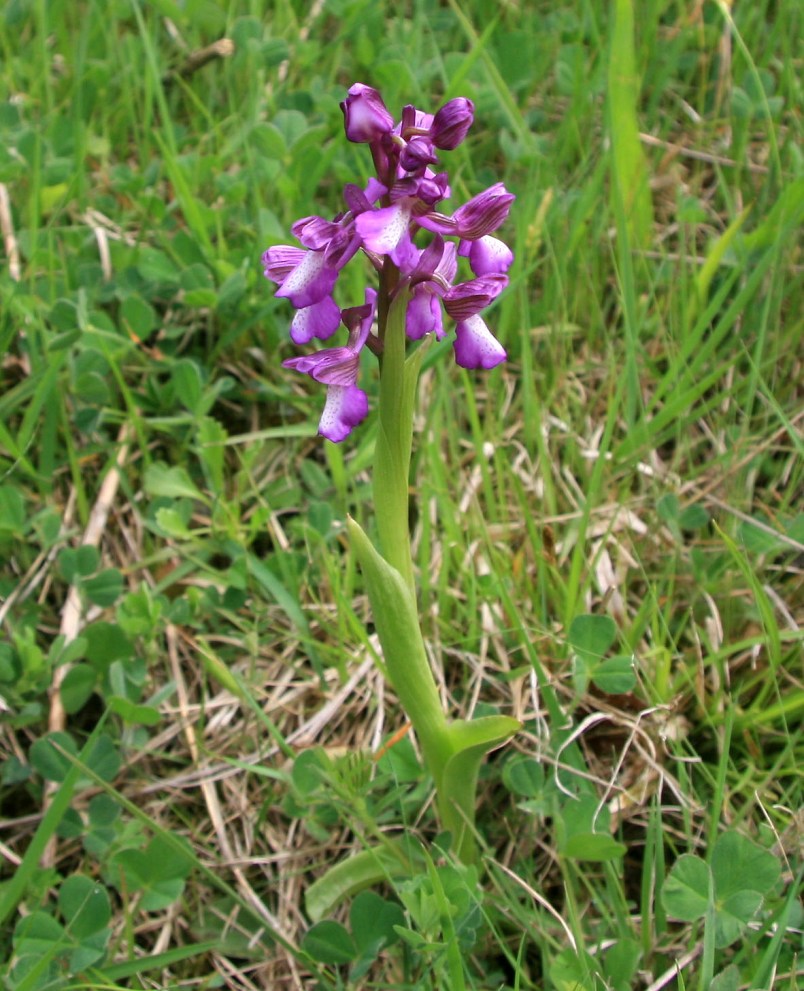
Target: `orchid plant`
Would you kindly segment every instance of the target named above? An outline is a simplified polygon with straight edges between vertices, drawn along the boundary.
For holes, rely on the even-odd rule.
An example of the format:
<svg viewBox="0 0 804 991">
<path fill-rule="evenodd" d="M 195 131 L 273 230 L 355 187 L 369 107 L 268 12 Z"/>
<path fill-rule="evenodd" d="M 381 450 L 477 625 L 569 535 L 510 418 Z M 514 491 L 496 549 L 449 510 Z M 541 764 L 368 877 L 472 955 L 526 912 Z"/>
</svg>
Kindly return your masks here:
<svg viewBox="0 0 804 991">
<path fill-rule="evenodd" d="M 376 89 L 357 82 L 342 103 L 347 140 L 368 145 L 376 173 L 363 188 L 350 183 L 344 189 L 345 210 L 332 220 L 308 215 L 291 227 L 302 247 L 282 245 L 269 248 L 262 257 L 266 277 L 278 284 L 277 296 L 289 299 L 296 311 L 290 326 L 290 337 L 297 346 L 331 339 L 342 323 L 348 332 L 347 343 L 289 359 L 282 364 L 326 386 L 326 397 L 318 432 L 330 441 L 340 443 L 369 415 L 368 397 L 359 384 L 362 351 L 369 349 L 379 364 L 378 425 L 373 473 L 374 510 L 379 546 L 375 546 L 355 520 L 348 520 L 349 536 L 363 572 L 383 656 L 380 663 L 414 729 L 424 760 L 434 779 L 439 817 L 462 861 L 476 857 L 474 822 L 477 774 L 484 755 L 510 738 L 520 725 L 512 717 L 490 716 L 471 721 L 450 719 L 444 708 L 429 664 L 419 624 L 409 528 L 409 474 L 417 382 L 427 339 L 446 337 L 443 311 L 456 323 L 453 348 L 457 364 L 467 369 L 491 369 L 506 359 L 506 352 L 480 315 L 506 287 L 513 254 L 494 234 L 506 219 L 515 197 L 498 182 L 449 214 L 438 209 L 451 195 L 447 172 L 437 171 L 438 151 L 451 151 L 463 142 L 473 122 L 474 106 L 467 98 L 450 99 L 433 115 L 407 105 L 396 123 Z M 340 271 L 359 253 L 366 257 L 377 274 L 376 287 L 367 287 L 363 303 L 341 309 L 334 294 Z M 460 258 L 465 259 L 473 277 L 457 282 Z"/>
</svg>

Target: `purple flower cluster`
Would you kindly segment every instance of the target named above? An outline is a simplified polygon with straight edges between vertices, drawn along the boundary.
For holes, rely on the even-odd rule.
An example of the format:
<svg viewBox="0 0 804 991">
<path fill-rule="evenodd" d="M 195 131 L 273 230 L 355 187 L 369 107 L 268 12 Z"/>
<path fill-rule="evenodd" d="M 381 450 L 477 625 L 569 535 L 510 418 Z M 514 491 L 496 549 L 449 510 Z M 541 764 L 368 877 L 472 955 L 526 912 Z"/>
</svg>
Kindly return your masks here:
<svg viewBox="0 0 804 991">
<path fill-rule="evenodd" d="M 330 338 L 342 322 L 350 332 L 347 344 L 283 362 L 284 366 L 303 372 L 328 387 L 327 400 L 318 431 L 332 441 L 342 441 L 368 413 L 367 395 L 357 386 L 360 352 L 365 345 L 377 353 L 382 349 L 383 327 L 378 338 L 371 333 L 376 309 L 383 320 L 390 298 L 401 292 L 407 292 L 406 333 L 414 341 L 431 332 L 440 340 L 444 335 L 442 308 L 457 323 L 454 350 L 457 363 L 465 368 L 492 368 L 506 359 L 505 351 L 479 315 L 508 284 L 507 272 L 514 258 L 510 249 L 493 235 L 506 219 L 515 196 L 498 182 L 449 215 L 437 211 L 438 204 L 451 196 L 447 172 L 435 172 L 438 150 L 453 150 L 463 141 L 473 121 L 473 103 L 465 98 L 452 99 L 432 115 L 407 105 L 399 123 L 395 123 L 377 90 L 359 83 L 352 86 L 342 106 L 348 140 L 369 145 L 377 174 L 364 188 L 348 183 L 344 190 L 346 210 L 331 221 L 313 215 L 295 222 L 291 230 L 303 247 L 281 245 L 267 249 L 262 258 L 266 277 L 279 284 L 276 296 L 288 298 L 296 309 L 289 334 L 296 345 Z M 339 272 L 361 250 L 381 275 L 380 295 L 368 288 L 364 304 L 341 310 L 332 296 Z M 474 278 L 455 284 L 459 257 L 466 257 Z M 420 248 L 415 242 L 421 230 L 433 233 L 429 244 Z"/>
</svg>

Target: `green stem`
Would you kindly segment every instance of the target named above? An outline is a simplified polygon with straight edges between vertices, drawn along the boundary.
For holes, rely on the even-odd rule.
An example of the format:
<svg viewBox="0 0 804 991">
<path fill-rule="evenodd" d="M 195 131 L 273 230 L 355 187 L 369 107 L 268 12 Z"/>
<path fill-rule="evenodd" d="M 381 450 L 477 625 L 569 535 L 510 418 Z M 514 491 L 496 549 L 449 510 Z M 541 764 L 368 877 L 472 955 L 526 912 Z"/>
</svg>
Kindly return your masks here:
<svg viewBox="0 0 804 991">
<path fill-rule="evenodd" d="M 409 482 L 414 404 L 420 358 L 415 353 L 411 359 L 414 364 L 406 367 L 405 316 L 408 294 L 402 291 L 391 302 L 384 325 L 384 344 L 381 364 L 379 394 L 379 429 L 375 452 L 375 464 L 373 485 L 376 520 L 382 552 L 388 562 L 399 571 L 414 596 L 415 590 L 409 528 Z"/>
<path fill-rule="evenodd" d="M 465 722 L 448 722 L 427 656 L 418 617 L 408 515 L 410 462 L 416 389 L 423 351 L 422 347 L 406 358 L 405 313 L 409 295 L 402 290 L 381 310 L 382 353 L 379 394 L 379 428 L 376 442 L 373 487 L 381 555 L 356 522 L 349 520 L 350 535 L 365 577 L 387 675 L 415 731 L 425 763 L 434 778 L 440 822 L 451 833 L 458 856 L 467 863 L 475 858 L 474 823 L 477 771 L 486 752 L 508 739 L 520 725 L 515 720 L 500 716 Z"/>
</svg>

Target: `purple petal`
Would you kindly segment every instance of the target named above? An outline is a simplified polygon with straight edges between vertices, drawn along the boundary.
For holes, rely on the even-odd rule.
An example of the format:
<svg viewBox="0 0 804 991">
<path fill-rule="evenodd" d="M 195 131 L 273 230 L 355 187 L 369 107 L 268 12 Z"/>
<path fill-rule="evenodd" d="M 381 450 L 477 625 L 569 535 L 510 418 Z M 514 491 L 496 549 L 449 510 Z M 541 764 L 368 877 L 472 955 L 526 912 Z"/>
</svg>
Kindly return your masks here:
<svg viewBox="0 0 804 991">
<path fill-rule="evenodd" d="M 475 240 L 496 230 L 507 217 L 515 196 L 507 191 L 503 183 L 496 183 L 456 210 L 453 215 L 457 234 L 464 239 Z"/>
<path fill-rule="evenodd" d="M 292 225 L 291 230 L 295 237 L 306 247 L 313 250 L 322 250 L 340 230 L 340 225 L 317 216 L 308 216 L 297 221 Z"/>
<path fill-rule="evenodd" d="M 412 105 L 407 105 L 403 108 L 401 121 L 396 133 L 399 133 L 406 141 L 408 137 L 405 132 L 412 130 L 430 131 L 433 121 L 433 115 L 427 113 L 416 108 Z"/>
<path fill-rule="evenodd" d="M 442 237 L 438 233 L 419 255 L 418 260 L 410 275 L 412 284 L 430 280 L 441 261 L 445 250 L 445 243 Z"/>
<path fill-rule="evenodd" d="M 474 241 L 462 241 L 459 253 L 468 256 L 470 265 L 475 275 L 480 276 L 496 273 L 503 273 L 507 272 L 514 259 L 513 253 L 504 242 L 490 235 L 486 235 Z"/>
<path fill-rule="evenodd" d="M 374 142 L 393 129 L 394 123 L 378 91 L 364 84 L 356 83 L 349 89 L 347 97 L 340 105 L 344 118 L 346 138 L 350 141 L 360 143 Z"/>
<path fill-rule="evenodd" d="M 391 259 L 403 275 L 413 270 L 418 262 L 421 251 L 414 245 L 408 230 L 407 229 L 399 243 L 390 254 Z"/>
<path fill-rule="evenodd" d="M 325 251 L 326 265 L 340 271 L 361 247 L 361 241 L 352 224 L 348 226 L 340 228 L 327 245 Z"/>
<path fill-rule="evenodd" d="M 368 286 L 365 291 L 365 303 L 359 306 L 348 308 L 343 311 L 342 317 L 344 323 L 349 330 L 349 341 L 347 346 L 356 353 L 362 349 L 371 331 L 375 315 L 376 307 L 377 291 Z"/>
<path fill-rule="evenodd" d="M 282 365 L 308 375 L 316 381 L 329 385 L 349 386 L 356 383 L 359 367 L 359 358 L 358 353 L 346 346 L 332 348 L 325 348 L 311 355 L 297 357 L 285 360 Z"/>
<path fill-rule="evenodd" d="M 436 162 L 438 158 L 435 154 L 433 143 L 426 136 L 414 136 L 408 141 L 399 158 L 400 165 L 407 171 L 414 172 Z"/>
<path fill-rule="evenodd" d="M 330 385 L 328 389 L 326 403 L 319 424 L 319 433 L 331 441 L 338 443 L 346 438 L 354 427 L 364 420 L 368 412 L 368 402 L 366 394 L 355 385 L 344 386 Z"/>
<path fill-rule="evenodd" d="M 507 275 L 494 273 L 489 275 L 477 278 L 453 287 L 444 295 L 444 306 L 448 314 L 456 320 L 464 320 L 477 314 L 494 300 L 508 284 Z"/>
<path fill-rule="evenodd" d="M 458 234 L 457 225 L 454 219 L 445 215 L 435 212 L 429 212 L 417 217 L 416 215 L 415 220 L 418 225 L 432 232 L 448 236 Z"/>
<path fill-rule="evenodd" d="M 330 294 L 336 282 L 338 273 L 336 269 L 326 264 L 325 253 L 320 251 L 307 251 L 297 266 L 287 275 L 276 294 L 277 297 L 288 297 L 296 308 L 304 308 L 318 302 Z"/>
<path fill-rule="evenodd" d="M 365 247 L 369 250 L 381 255 L 389 254 L 400 242 L 407 231 L 411 215 L 411 200 L 406 198 L 390 206 L 362 213 L 355 219 L 355 225 Z"/>
<path fill-rule="evenodd" d="M 306 253 L 303 249 L 294 246 L 282 245 L 277 245 L 266 250 L 262 256 L 265 277 L 274 281 L 281 286 L 290 272 L 299 265 Z"/>
<path fill-rule="evenodd" d="M 451 100 L 439 109 L 434 118 L 430 133 L 430 137 L 437 148 L 445 150 L 451 150 L 457 147 L 465 138 L 473 122 L 474 106 L 471 100 L 459 97 Z"/>
<path fill-rule="evenodd" d="M 334 348 L 324 349 L 316 354 L 317 363 L 310 373 L 311 377 L 316 381 L 327 385 L 348 386 L 356 384 L 359 371 L 359 354 L 351 348 L 345 346 Z"/>
<path fill-rule="evenodd" d="M 293 342 L 297 344 L 304 344 L 315 338 L 326 340 L 335 332 L 341 322 L 341 312 L 331 296 L 327 295 L 320 301 L 297 311 L 291 323 L 290 336 Z"/>
<path fill-rule="evenodd" d="M 469 369 L 491 369 L 506 359 L 507 355 L 504 349 L 491 333 L 481 317 L 476 315 L 458 323 L 456 329 L 456 338 L 453 345 L 456 361 L 460 366 Z"/>
<path fill-rule="evenodd" d="M 282 362 L 282 367 L 292 369 L 304 374 L 311 375 L 316 366 L 318 359 L 318 354 L 307 355 L 295 357 Z"/>
<path fill-rule="evenodd" d="M 406 309 L 406 323 L 405 327 L 407 337 L 412 340 L 419 340 L 428 333 L 436 330 L 436 319 L 433 310 L 433 302 L 437 309 L 436 311 L 440 317 L 440 306 L 438 298 L 421 287 L 417 287 L 413 293 Z"/>
<path fill-rule="evenodd" d="M 380 198 L 388 193 L 387 187 L 374 177 L 370 177 L 364 191 L 366 199 L 372 204 L 377 202 Z"/>
<path fill-rule="evenodd" d="M 441 304 L 437 296 L 422 287 L 414 291 L 405 314 L 405 332 L 412 341 L 418 341 L 426 334 L 434 333 L 439 342 L 444 335 L 443 319 L 441 315 Z"/>
<path fill-rule="evenodd" d="M 387 187 L 374 178 L 370 178 L 365 191 L 356 185 L 348 182 L 344 188 L 344 198 L 353 216 L 357 215 L 373 208 L 373 204 L 388 192 Z"/>
</svg>

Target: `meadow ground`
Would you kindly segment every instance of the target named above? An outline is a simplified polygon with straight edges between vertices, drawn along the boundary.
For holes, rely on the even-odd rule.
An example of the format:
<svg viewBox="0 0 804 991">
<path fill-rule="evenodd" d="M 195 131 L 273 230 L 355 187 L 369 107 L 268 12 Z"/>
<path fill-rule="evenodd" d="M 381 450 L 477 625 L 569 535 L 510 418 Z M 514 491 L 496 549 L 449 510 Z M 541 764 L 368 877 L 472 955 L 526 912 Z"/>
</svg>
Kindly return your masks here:
<svg viewBox="0 0 804 991">
<path fill-rule="evenodd" d="M 431 1 L 8 0 L 0 6 L 0 733 L 0 973 L 5 989 L 107 988 L 360 989 L 795 989 L 801 973 L 802 562 L 802 300 L 801 11 L 795 0 L 652 2 Z M 459 94 L 475 101 L 475 125 L 466 143 L 446 155 L 456 203 L 501 180 L 518 198 L 502 232 L 516 253 L 510 284 L 488 316 L 510 359 L 489 373 L 459 370 L 446 341 L 426 353 L 416 421 L 410 505 L 423 631 L 445 702 L 456 716 L 499 711 L 519 718 L 523 730 L 483 766 L 477 824 L 482 857 L 467 868 L 442 847 L 414 737 L 379 671 L 365 592 L 344 532 L 347 512 L 372 529 L 369 477 L 377 428 L 371 416 L 340 446 L 315 436 L 323 389 L 280 365 L 296 351 L 287 336 L 292 309 L 263 277 L 259 256 L 305 214 L 335 214 L 346 182 L 365 182 L 372 167 L 365 147 L 345 142 L 339 102 L 355 80 L 378 86 L 394 115 L 407 102 L 431 109 Z M 410 872 L 363 892 L 310 887 L 334 865 L 401 834 L 416 852 Z M 344 301 L 360 302 L 370 269 L 353 263 L 338 284 Z M 377 389 L 366 354 L 365 385 L 372 403 Z"/>
</svg>

